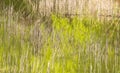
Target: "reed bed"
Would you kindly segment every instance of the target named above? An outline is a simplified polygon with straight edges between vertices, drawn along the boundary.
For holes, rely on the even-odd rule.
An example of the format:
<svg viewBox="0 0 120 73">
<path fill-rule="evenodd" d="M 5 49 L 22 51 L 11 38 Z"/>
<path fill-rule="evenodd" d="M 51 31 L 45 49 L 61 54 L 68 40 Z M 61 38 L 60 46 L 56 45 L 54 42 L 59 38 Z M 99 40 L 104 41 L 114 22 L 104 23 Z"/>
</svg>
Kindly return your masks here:
<svg viewBox="0 0 120 73">
<path fill-rule="evenodd" d="M 116 3 L 111 0 L 55 0 L 22 0 L 18 3 L 11 0 L 8 0 L 12 2 L 7 4 L 3 1 L 9 1 L 7 0 L 2 0 L 3 2 L 0 6 L 2 6 L 0 9 L 0 73 L 120 73 L 120 44 L 119 46 L 120 40 L 120 24 L 119 11 L 119 7 Z M 23 7 L 18 4 L 25 4 L 24 5 L 22 10 L 21 8 Z M 19 6 L 13 6 L 17 4 Z M 18 8 L 17 10 L 14 8 Z M 28 7 L 30 6 L 31 8 Z M 24 9 L 25 6 L 25 11 Z"/>
</svg>

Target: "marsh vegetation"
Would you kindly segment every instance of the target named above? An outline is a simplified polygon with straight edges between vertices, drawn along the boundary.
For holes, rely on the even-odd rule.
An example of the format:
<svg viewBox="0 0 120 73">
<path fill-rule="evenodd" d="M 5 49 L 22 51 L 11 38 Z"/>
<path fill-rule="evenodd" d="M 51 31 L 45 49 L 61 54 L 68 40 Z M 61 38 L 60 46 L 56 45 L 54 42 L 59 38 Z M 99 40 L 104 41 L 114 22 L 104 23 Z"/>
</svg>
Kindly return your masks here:
<svg viewBox="0 0 120 73">
<path fill-rule="evenodd" d="M 88 0 L 90 1 L 84 0 L 74 0 L 74 2 L 70 2 L 71 0 L 58 0 L 1 0 L 0 7 L 0 73 L 120 73 L 120 27 L 119 8 L 116 4 L 112 3 L 112 0 Z M 102 2 L 98 4 L 98 7 L 94 10 L 90 10 L 95 8 L 91 7 L 97 1 Z M 109 1 L 108 6 L 107 3 L 105 9 L 102 9 L 102 5 L 104 1 Z M 92 5 L 90 6 L 91 5 L 86 4 L 88 3 Z M 111 5 L 109 7 L 109 4 L 113 4 Z M 63 5 L 60 3 L 63 2 Z"/>
</svg>

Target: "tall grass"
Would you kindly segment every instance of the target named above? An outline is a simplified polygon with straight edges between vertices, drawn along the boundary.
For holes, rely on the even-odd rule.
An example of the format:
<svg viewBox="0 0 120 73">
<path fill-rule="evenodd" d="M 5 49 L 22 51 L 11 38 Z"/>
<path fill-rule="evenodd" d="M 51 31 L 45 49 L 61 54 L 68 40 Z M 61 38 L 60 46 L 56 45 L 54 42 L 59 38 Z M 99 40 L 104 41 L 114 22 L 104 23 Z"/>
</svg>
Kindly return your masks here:
<svg viewBox="0 0 120 73">
<path fill-rule="evenodd" d="M 35 14 L 35 17 L 39 19 L 34 19 L 34 22 L 30 23 L 25 23 L 28 21 L 25 20 L 23 21 L 19 19 L 22 17 L 18 12 L 19 10 L 22 12 L 19 8 L 19 7 L 19 3 L 17 7 L 14 7 L 18 8 L 15 12 L 13 6 L 13 8 L 9 5 L 7 10 L 3 8 L 1 12 L 0 10 L 0 73 L 120 73 L 120 44 L 119 46 L 120 40 L 120 19 L 116 17 L 113 17 L 108 20 L 106 17 L 104 19 L 100 19 L 97 17 L 90 14 L 85 10 L 85 12 L 89 15 L 81 16 L 66 17 L 63 15 L 54 13 L 49 16 L 47 16 L 39 17 L 39 14 Z M 20 3 L 24 2 L 24 0 L 20 0 L 22 1 Z M 32 17 L 32 13 L 30 13 L 31 18 Z M 3 1 L 3 2 L 8 0 L 1 0 Z M 14 4 L 15 1 L 11 2 Z M 27 3 L 26 5 L 25 3 L 25 9 L 26 7 Z M 31 20 L 27 20 L 30 22 L 31 22 Z M 6 6 L 9 4 L 5 4 Z M 25 11 L 23 10 L 24 13 Z"/>
<path fill-rule="evenodd" d="M 83 18 L 75 17 L 70 20 L 69 18 L 53 15 L 51 17 L 52 23 L 50 23 L 51 27 L 46 26 L 46 23 L 37 23 L 34 25 L 29 26 L 25 26 L 10 18 L 7 19 L 1 16 L 0 37 L 0 72 L 5 73 L 34 73 L 63 73 L 119 73 L 120 71 L 120 62 L 119 64 L 120 59 L 119 48 L 120 48 L 119 43 L 120 42 L 119 38 L 120 36 L 119 19 L 112 19 L 111 21 L 107 21 L 103 22 L 96 19 L 92 17 L 85 17 Z"/>
</svg>

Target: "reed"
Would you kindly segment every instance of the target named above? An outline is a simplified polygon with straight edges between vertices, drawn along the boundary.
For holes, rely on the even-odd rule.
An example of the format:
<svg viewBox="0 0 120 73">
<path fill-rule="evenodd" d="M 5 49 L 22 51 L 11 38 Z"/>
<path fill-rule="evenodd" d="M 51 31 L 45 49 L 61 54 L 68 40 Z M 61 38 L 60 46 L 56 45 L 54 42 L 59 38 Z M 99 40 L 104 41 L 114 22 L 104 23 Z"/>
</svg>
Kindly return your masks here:
<svg viewBox="0 0 120 73">
<path fill-rule="evenodd" d="M 107 0 L 97 0 L 97 1 L 89 0 L 75 0 L 71 2 L 73 0 L 41 0 L 37 2 L 32 0 L 29 0 L 30 5 L 32 5 L 33 12 L 28 15 L 33 19 L 29 20 L 28 18 L 29 23 L 25 23 L 28 21 L 19 13 L 18 12 L 23 10 L 19 9 L 19 3 L 18 6 L 18 10 L 17 10 L 12 6 L 9 5 L 7 9 L 7 5 L 7 4 L 4 3 L 6 6 L 2 5 L 4 9 L 1 8 L 0 15 L 0 73 L 119 73 L 120 71 L 120 44 L 119 46 L 120 40 L 120 20 L 117 16 L 116 18 L 117 13 L 115 8 L 115 10 L 111 12 L 112 11 L 102 11 L 102 7 L 97 10 L 90 11 L 90 10 L 94 8 L 89 4 L 94 5 L 95 9 L 97 9 L 95 6 L 96 6 L 96 2 L 100 1 L 99 2 L 100 7 L 104 2 L 105 1 L 106 2 Z M 102 16 L 98 16 L 99 13 L 105 13 L 103 14 L 99 14 Z M 1 0 L 4 1 L 9 1 L 7 0 Z M 108 3 L 108 7 L 109 5 L 111 3 Z M 33 14 L 35 18 L 32 17 Z M 106 16 L 108 15 L 113 15 L 111 16 Z M 25 0 L 25 3 L 26 3 L 27 0 Z M 106 3 L 106 7 L 107 9 L 107 4 Z M 112 6 L 111 8 L 108 8 L 109 9 L 111 10 Z M 29 3 L 27 6 L 29 7 Z M 23 1 L 24 3 L 24 0 L 20 0 Z M 20 19 L 23 18 L 23 20 Z M 8 0 L 11 1 L 13 0 Z M 111 14 L 106 14 L 109 13 Z"/>
</svg>

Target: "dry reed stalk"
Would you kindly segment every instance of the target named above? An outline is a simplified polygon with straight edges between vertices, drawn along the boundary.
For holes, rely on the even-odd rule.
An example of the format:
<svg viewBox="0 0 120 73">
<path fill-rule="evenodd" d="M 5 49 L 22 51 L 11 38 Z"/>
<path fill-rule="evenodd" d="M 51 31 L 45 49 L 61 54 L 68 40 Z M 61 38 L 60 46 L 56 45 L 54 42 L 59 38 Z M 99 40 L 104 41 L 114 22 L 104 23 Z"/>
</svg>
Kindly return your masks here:
<svg viewBox="0 0 120 73">
<path fill-rule="evenodd" d="M 113 0 L 41 0 L 39 6 L 39 12 L 44 14 L 45 15 L 50 15 L 52 11 L 53 12 L 57 14 L 79 14 L 81 15 L 84 14 L 82 15 L 87 14 L 93 14 L 91 15 L 98 14 L 113 14 L 113 10 L 115 6 L 114 7 L 115 3 Z M 117 3 L 120 3 L 118 0 Z"/>
</svg>

